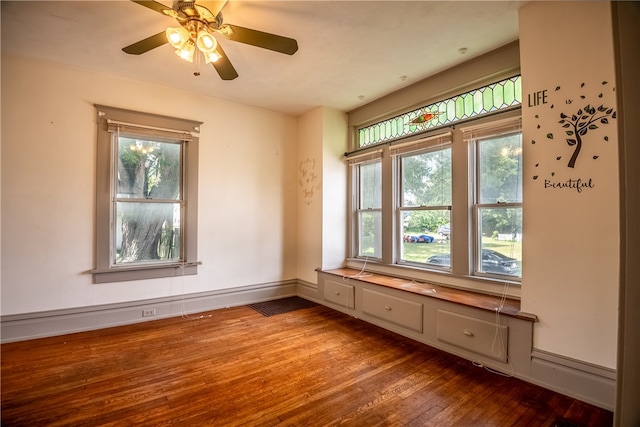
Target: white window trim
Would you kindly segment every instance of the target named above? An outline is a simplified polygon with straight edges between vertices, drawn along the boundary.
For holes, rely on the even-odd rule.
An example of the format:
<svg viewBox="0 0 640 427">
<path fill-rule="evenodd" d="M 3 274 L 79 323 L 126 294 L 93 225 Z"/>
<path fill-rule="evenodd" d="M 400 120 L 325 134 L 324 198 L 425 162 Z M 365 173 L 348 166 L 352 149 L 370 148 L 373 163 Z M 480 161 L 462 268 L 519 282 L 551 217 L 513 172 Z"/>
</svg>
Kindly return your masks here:
<svg viewBox="0 0 640 427">
<path fill-rule="evenodd" d="M 414 141 L 389 145 L 389 150 L 391 155 L 394 159 L 394 173 L 396 196 L 394 199 L 394 210 L 395 214 L 394 223 L 395 228 L 394 251 L 393 257 L 397 265 L 415 266 L 418 268 L 427 268 L 425 263 L 418 263 L 402 259 L 402 252 L 400 246 L 403 244 L 401 235 L 403 227 L 402 220 L 402 212 L 410 211 L 445 210 L 451 212 L 453 207 L 452 204 L 448 205 L 432 206 L 418 206 L 410 207 L 402 205 L 402 194 L 403 190 L 402 185 L 402 157 L 431 152 L 435 150 L 444 149 L 452 147 L 452 131 L 445 132 L 437 133 L 431 136 Z"/>
<path fill-rule="evenodd" d="M 513 278 L 509 276 L 485 272 L 481 272 L 479 266 L 482 260 L 480 238 L 479 210 L 483 208 L 489 208 L 493 207 L 500 208 L 519 208 L 522 210 L 523 205 L 522 201 L 518 202 L 492 203 L 480 203 L 479 198 L 480 187 L 479 168 L 477 164 L 478 160 L 478 144 L 484 139 L 488 139 L 522 132 L 522 125 L 520 117 L 512 117 L 462 128 L 461 127 L 462 136 L 465 143 L 473 153 L 472 157 L 473 161 L 472 169 L 474 174 L 473 181 L 473 186 L 470 190 L 472 197 L 472 221 L 470 226 L 471 238 L 469 244 L 471 245 L 473 258 L 470 265 L 472 274 L 474 276 L 498 280 L 506 280 L 519 285 L 521 282 L 521 277 Z"/>
<path fill-rule="evenodd" d="M 95 283 L 103 283 L 198 274 L 197 267 L 200 263 L 197 257 L 198 153 L 200 122 L 132 111 L 95 104 L 97 114 L 96 193 L 96 205 L 95 268 L 91 271 Z M 134 128 L 141 134 L 173 139 L 185 137 L 183 173 L 184 232 L 181 237 L 183 253 L 180 260 L 174 261 L 129 265 L 112 265 L 112 238 L 113 234 L 111 226 L 115 222 L 112 216 L 112 160 L 114 156 L 112 130 L 118 125 Z"/>
</svg>

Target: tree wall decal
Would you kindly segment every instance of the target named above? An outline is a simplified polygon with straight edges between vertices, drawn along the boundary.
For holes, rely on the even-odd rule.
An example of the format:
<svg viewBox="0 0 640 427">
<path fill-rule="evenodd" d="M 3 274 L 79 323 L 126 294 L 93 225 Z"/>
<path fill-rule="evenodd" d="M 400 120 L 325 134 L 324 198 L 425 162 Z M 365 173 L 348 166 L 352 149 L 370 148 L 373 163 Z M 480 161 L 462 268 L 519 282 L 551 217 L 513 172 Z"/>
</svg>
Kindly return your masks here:
<svg viewBox="0 0 640 427">
<path fill-rule="evenodd" d="M 583 142 L 583 138 L 590 130 L 594 130 L 599 128 L 598 124 L 608 124 L 608 117 L 616 119 L 616 112 L 611 108 L 605 107 L 602 105 L 596 108 L 588 104 L 583 108 L 579 109 L 576 113 L 571 115 L 570 117 L 563 113 L 560 114 L 561 119 L 559 122 L 563 128 L 568 129 L 565 132 L 568 137 L 566 141 L 569 146 L 575 147 L 572 155 L 567 166 L 573 169 L 580 153 Z"/>
</svg>

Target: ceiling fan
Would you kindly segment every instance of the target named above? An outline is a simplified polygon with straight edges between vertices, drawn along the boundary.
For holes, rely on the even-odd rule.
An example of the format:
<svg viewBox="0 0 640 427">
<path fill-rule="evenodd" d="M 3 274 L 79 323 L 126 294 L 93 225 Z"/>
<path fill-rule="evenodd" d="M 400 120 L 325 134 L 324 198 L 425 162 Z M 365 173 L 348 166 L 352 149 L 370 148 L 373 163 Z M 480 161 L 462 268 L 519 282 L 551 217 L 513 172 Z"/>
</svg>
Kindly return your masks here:
<svg viewBox="0 0 640 427">
<path fill-rule="evenodd" d="M 176 50 L 176 54 L 187 61 L 198 63 L 202 57 L 205 63 L 211 63 L 219 75 L 224 80 L 232 80 L 238 77 L 238 74 L 213 34 L 219 34 L 230 40 L 290 55 L 294 54 L 298 49 L 297 41 L 290 38 L 229 24 L 224 23 L 221 10 L 226 5 L 226 0 L 211 1 L 207 2 L 208 8 L 201 5 L 194 1 L 175 1 L 172 8 L 152 0 L 148 1 L 130 0 L 136 3 L 175 19 L 180 26 L 167 28 L 166 30 L 127 46 L 122 49 L 127 54 L 140 55 L 167 43 L 171 44 Z M 196 68 L 195 75 L 200 75 Z"/>
</svg>

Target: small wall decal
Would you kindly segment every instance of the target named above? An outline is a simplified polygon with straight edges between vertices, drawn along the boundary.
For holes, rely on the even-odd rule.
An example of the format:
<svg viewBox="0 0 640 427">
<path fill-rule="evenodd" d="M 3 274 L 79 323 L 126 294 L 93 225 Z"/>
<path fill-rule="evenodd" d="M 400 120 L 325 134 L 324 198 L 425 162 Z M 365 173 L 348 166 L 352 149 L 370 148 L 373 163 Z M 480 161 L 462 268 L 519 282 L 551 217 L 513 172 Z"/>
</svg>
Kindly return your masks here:
<svg viewBox="0 0 640 427">
<path fill-rule="evenodd" d="M 307 158 L 299 163 L 299 184 L 302 189 L 302 195 L 305 204 L 309 205 L 313 202 L 314 190 L 322 188 L 316 172 L 315 173 L 316 160 Z"/>
</svg>

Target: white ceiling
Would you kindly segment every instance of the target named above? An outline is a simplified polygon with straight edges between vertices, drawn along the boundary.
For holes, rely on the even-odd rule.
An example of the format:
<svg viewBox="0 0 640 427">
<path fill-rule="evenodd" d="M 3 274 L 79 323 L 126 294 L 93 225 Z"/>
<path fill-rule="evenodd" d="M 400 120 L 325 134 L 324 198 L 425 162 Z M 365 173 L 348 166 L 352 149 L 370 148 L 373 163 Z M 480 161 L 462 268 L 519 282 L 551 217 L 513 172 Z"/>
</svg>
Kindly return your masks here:
<svg viewBox="0 0 640 427">
<path fill-rule="evenodd" d="M 518 8 L 524 3 L 517 1 L 306 1 L 229 0 L 222 11 L 225 22 L 293 38 L 298 41 L 299 51 L 291 56 L 217 38 L 240 76 L 232 81 L 222 81 L 211 66 L 204 66 L 199 77 L 193 76 L 194 66 L 178 58 L 167 44 L 139 56 L 125 54 L 121 48 L 176 25 L 173 19 L 127 0 L 97 1 L 11 1 L 1 0 L 2 52 L 57 62 L 185 90 L 296 115 L 321 105 L 348 111 L 431 75 L 517 39 L 518 35 Z M 170 1 L 160 2 L 171 7 Z"/>
</svg>

